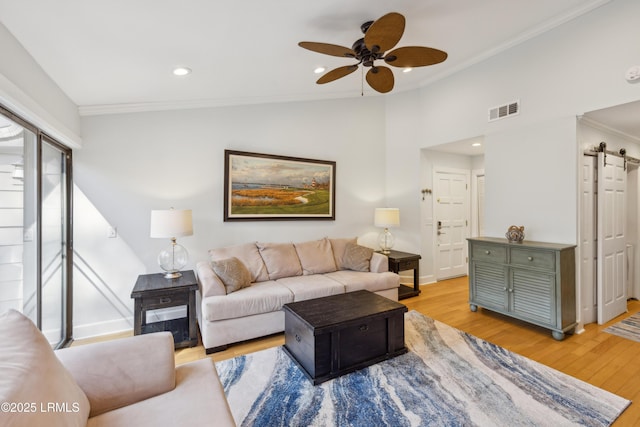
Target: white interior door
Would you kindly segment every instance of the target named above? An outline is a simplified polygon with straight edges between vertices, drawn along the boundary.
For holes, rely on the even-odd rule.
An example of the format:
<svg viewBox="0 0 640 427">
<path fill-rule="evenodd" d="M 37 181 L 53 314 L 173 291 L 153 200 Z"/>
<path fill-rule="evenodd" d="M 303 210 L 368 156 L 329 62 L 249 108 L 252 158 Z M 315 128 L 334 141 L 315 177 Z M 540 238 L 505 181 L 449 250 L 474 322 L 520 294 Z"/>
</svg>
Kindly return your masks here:
<svg viewBox="0 0 640 427">
<path fill-rule="evenodd" d="M 467 242 L 469 218 L 469 171 L 459 170 L 436 170 L 434 178 L 434 212 L 436 251 L 436 279 L 441 280 L 467 274 Z"/>
<path fill-rule="evenodd" d="M 625 234 L 626 224 L 626 172 L 623 158 L 599 152 L 598 157 L 598 208 L 597 221 L 598 227 L 597 288 L 598 324 L 603 324 L 626 311 L 626 238 Z"/>
<path fill-rule="evenodd" d="M 583 324 L 597 322 L 597 220 L 597 157 L 584 155 L 582 159 L 582 178 L 580 202 L 580 208 L 582 217 L 580 223 L 581 230 L 580 235 L 581 240 L 580 251 L 581 256 L 580 263 L 580 306 Z"/>
</svg>

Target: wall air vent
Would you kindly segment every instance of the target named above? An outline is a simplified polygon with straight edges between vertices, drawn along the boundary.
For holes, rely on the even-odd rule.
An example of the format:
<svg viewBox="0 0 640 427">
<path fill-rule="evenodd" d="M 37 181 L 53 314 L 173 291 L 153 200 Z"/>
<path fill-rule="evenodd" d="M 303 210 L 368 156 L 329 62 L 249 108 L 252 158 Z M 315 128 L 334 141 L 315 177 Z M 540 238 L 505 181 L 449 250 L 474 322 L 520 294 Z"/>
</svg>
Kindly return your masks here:
<svg viewBox="0 0 640 427">
<path fill-rule="evenodd" d="M 519 100 L 506 104 L 491 108 L 489 110 L 488 118 L 489 122 L 501 119 L 515 115 L 519 114 L 520 108 L 519 104 Z"/>
</svg>

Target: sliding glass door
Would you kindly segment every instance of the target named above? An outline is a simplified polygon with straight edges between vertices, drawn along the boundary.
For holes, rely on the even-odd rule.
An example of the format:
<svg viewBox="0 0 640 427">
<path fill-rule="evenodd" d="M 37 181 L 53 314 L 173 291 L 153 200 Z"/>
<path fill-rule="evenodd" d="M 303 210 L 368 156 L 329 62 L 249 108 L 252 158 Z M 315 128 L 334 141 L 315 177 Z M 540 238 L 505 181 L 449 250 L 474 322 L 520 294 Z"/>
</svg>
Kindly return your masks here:
<svg viewBox="0 0 640 427">
<path fill-rule="evenodd" d="M 67 221 L 68 192 L 67 185 L 67 156 L 71 156 L 61 147 L 44 136 L 41 141 L 40 160 L 40 214 L 41 302 L 41 328 L 51 343 L 64 342 L 66 334 L 66 316 L 68 288 L 68 276 L 71 270 L 66 264 L 67 260 L 68 246 L 70 239 Z"/>
<path fill-rule="evenodd" d="M 24 313 L 41 329 L 53 347 L 61 347 L 71 338 L 71 265 L 72 259 L 71 236 L 71 151 L 47 136 L 33 126 L 0 107 L 0 313 L 12 308 Z"/>
</svg>

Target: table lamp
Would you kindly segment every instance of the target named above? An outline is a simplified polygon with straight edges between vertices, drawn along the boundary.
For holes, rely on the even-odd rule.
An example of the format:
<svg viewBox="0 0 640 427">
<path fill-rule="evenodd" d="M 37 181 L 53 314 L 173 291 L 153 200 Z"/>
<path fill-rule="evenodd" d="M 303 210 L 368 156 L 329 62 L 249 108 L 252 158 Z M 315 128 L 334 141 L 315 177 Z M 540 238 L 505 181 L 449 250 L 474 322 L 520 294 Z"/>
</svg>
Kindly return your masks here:
<svg viewBox="0 0 640 427">
<path fill-rule="evenodd" d="M 151 210 L 150 238 L 171 238 L 171 245 L 160 252 L 157 259 L 160 266 L 166 273 L 163 277 L 171 279 L 181 277 L 180 269 L 186 266 L 188 259 L 188 252 L 184 247 L 176 243 L 176 237 L 189 236 L 193 234 L 192 217 L 192 210 L 176 210 L 172 208 L 168 210 Z"/>
<path fill-rule="evenodd" d="M 399 214 L 399 208 L 376 208 L 374 215 L 374 223 L 376 227 L 384 227 L 384 231 L 379 235 L 378 242 L 382 253 L 386 254 L 390 253 L 390 250 L 393 246 L 394 242 L 394 238 L 388 228 L 400 225 Z"/>
</svg>

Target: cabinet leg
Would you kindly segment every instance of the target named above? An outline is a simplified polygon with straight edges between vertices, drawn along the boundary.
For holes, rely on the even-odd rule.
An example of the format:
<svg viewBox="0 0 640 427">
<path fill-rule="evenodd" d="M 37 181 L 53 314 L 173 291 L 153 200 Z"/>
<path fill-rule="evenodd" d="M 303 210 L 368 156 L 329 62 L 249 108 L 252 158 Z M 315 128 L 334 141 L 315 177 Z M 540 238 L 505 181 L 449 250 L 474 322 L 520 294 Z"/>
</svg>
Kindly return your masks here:
<svg viewBox="0 0 640 427">
<path fill-rule="evenodd" d="M 476 312 L 478 307 L 476 307 L 478 306 L 474 304 L 470 304 L 470 311 L 475 312 Z"/>
<path fill-rule="evenodd" d="M 565 333 L 560 331 L 552 331 L 552 336 L 555 340 L 560 341 L 562 341 L 565 337 Z"/>
</svg>

